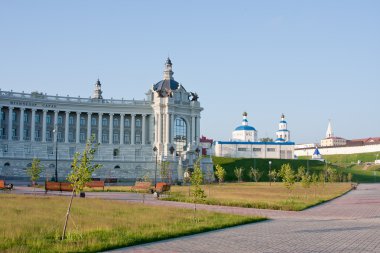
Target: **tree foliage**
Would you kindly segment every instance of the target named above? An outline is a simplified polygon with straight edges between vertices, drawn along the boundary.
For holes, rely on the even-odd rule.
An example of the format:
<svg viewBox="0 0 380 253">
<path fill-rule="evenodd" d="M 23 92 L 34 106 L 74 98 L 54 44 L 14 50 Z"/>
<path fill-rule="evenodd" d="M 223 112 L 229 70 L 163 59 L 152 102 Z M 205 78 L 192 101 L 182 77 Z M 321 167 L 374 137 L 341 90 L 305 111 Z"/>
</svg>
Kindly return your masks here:
<svg viewBox="0 0 380 253">
<path fill-rule="evenodd" d="M 226 176 L 226 172 L 225 170 L 221 165 L 217 164 L 216 167 L 216 169 L 215 174 L 218 180 L 219 184 L 223 182 L 224 180 L 225 174 Z"/>
<path fill-rule="evenodd" d="M 282 182 L 283 181 L 285 186 L 288 190 L 292 190 L 294 186 L 295 182 L 295 174 L 290 165 L 291 164 L 283 164 L 281 167 L 280 174 L 282 178 Z"/>
<path fill-rule="evenodd" d="M 35 183 L 40 177 L 40 175 L 42 171 L 42 167 L 38 158 L 33 158 L 31 166 L 27 169 L 27 173 L 30 177 L 31 178 L 32 184 L 34 188 L 33 190 L 35 190 Z"/>
<path fill-rule="evenodd" d="M 243 181 L 242 180 L 242 177 L 244 169 L 241 167 L 236 167 L 234 171 L 234 173 L 238 181 L 239 182 Z"/>
<path fill-rule="evenodd" d="M 263 173 L 261 172 L 257 169 L 251 167 L 250 171 L 249 172 L 249 177 L 255 181 L 256 182 L 258 182 L 260 179 Z"/>
</svg>

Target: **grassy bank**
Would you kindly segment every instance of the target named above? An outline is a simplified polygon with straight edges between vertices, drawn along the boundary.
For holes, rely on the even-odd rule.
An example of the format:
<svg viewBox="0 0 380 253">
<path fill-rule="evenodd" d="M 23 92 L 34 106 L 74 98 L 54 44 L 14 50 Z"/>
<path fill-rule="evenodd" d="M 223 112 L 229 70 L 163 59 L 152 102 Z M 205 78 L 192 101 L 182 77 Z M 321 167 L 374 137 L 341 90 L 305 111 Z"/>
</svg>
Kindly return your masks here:
<svg viewBox="0 0 380 253">
<path fill-rule="evenodd" d="M 94 199 L 87 199 L 75 198 L 72 210 L 72 217 L 69 223 L 67 238 L 64 242 L 60 240 L 65 214 L 69 199 L 65 197 L 44 197 L 25 196 L 10 194 L 0 194 L 1 207 L 0 212 L 0 252 L 94 252 L 154 241 L 207 231 L 261 220 L 261 218 L 200 211 L 196 212 L 199 222 L 194 222 L 193 210 L 162 207 L 153 207 L 140 204 L 132 204 L 123 202 Z"/>
<path fill-rule="evenodd" d="M 302 187 L 300 183 L 297 183 L 292 191 L 287 190 L 282 183 L 272 183 L 271 186 L 267 183 L 224 183 L 226 184 L 205 185 L 202 187 L 208 197 L 202 203 L 214 205 L 221 205 L 268 209 L 300 211 L 304 209 L 332 199 L 343 194 L 351 189 L 351 183 L 331 183 L 321 184 L 306 189 Z M 164 199 L 168 200 L 186 202 L 192 202 L 192 198 L 189 194 L 189 186 L 174 186 L 171 191 L 171 195 Z"/>
<path fill-rule="evenodd" d="M 261 171 L 263 175 L 259 181 L 268 181 L 269 161 L 271 161 L 271 169 L 279 170 L 283 164 L 290 164 L 294 171 L 297 171 L 298 167 L 302 166 L 310 172 L 319 174 L 322 171 L 328 166 L 332 167 L 345 174 L 351 173 L 353 177 L 352 180 L 356 182 L 380 182 L 380 171 L 373 173 L 374 169 L 379 171 L 380 167 L 376 165 L 372 166 L 365 166 L 367 165 L 358 166 L 352 163 L 349 164 L 339 163 L 335 160 L 327 160 L 328 164 L 320 161 L 314 160 L 299 159 L 295 160 L 279 159 L 263 159 L 241 158 L 212 157 L 214 164 L 220 164 L 226 171 L 225 181 L 232 182 L 237 181 L 234 171 L 235 168 L 240 167 L 244 168 L 243 181 L 253 181 L 248 175 L 250 168 L 255 168 Z"/>
</svg>

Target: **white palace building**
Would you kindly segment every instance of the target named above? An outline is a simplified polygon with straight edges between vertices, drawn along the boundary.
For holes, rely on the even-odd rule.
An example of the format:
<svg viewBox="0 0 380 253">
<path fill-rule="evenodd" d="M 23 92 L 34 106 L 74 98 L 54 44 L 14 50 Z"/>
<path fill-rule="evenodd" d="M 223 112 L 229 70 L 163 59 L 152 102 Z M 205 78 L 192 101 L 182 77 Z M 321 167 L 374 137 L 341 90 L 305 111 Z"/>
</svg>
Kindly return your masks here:
<svg viewBox="0 0 380 253">
<path fill-rule="evenodd" d="M 254 127 L 248 125 L 247 115 L 244 111 L 242 124 L 235 129 L 232 134 L 232 139 L 229 141 L 217 141 L 215 144 L 215 155 L 222 157 L 257 158 L 286 159 L 294 159 L 294 147 L 295 143 L 290 141 L 290 132 L 287 128 L 287 122 L 285 121 L 285 117 L 282 113 L 280 124 L 279 122 L 279 129 L 276 133 L 276 140 L 269 142 L 262 142 L 258 140 L 257 131 Z"/>
<path fill-rule="evenodd" d="M 64 180 L 70 170 L 72 160 L 75 152 L 80 152 L 84 149 L 86 140 L 93 135 L 100 144 L 94 162 L 103 164 L 103 168 L 96 172 L 92 177 L 101 178 L 113 178 L 134 180 L 147 175 L 153 179 L 155 173 L 156 161 L 166 160 L 171 162 L 172 177 L 182 179 L 183 170 L 192 166 L 194 160 L 199 153 L 200 125 L 200 114 L 203 109 L 200 105 L 197 94 L 186 90 L 181 84 L 174 80 L 171 60 L 168 58 L 165 64 L 163 79 L 152 86 L 146 94 L 146 100 L 125 100 L 105 99 L 102 95 L 102 86 L 99 79 L 96 83 L 93 95 L 89 98 L 58 96 L 52 96 L 37 92 L 28 93 L 9 91 L 0 91 L 0 176 L 12 178 L 27 178 L 26 168 L 30 166 L 33 157 L 40 158 L 45 171 L 43 176 L 49 179 L 54 176 L 57 156 L 57 168 L 59 180 Z"/>
</svg>

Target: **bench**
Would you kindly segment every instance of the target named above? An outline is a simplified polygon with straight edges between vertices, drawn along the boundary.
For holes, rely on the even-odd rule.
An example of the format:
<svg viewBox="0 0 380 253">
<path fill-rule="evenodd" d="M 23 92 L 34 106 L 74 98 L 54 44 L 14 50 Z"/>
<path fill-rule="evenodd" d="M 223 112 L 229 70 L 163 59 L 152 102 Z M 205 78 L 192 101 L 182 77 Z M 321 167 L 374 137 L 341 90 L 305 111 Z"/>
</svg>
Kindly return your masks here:
<svg viewBox="0 0 380 253">
<path fill-rule="evenodd" d="M 170 190 L 170 184 L 162 182 L 160 182 L 156 184 L 156 188 L 155 188 L 157 193 L 162 193 Z"/>
<path fill-rule="evenodd" d="M 104 191 L 105 181 L 91 181 L 87 183 L 86 182 L 86 187 L 92 188 L 96 188 L 97 187 L 102 188 L 103 192 Z"/>
<path fill-rule="evenodd" d="M 142 182 L 136 181 L 134 187 L 133 185 L 131 189 L 134 191 L 143 191 L 150 192 L 152 191 L 151 182 Z"/>
<path fill-rule="evenodd" d="M 10 184 L 6 185 L 4 180 L 0 180 L 0 190 L 12 190 L 13 188 L 13 184 Z"/>
<path fill-rule="evenodd" d="M 45 193 L 47 193 L 47 191 L 73 191 L 73 187 L 72 187 L 71 183 L 67 182 L 60 182 L 46 181 L 45 184 Z"/>
</svg>

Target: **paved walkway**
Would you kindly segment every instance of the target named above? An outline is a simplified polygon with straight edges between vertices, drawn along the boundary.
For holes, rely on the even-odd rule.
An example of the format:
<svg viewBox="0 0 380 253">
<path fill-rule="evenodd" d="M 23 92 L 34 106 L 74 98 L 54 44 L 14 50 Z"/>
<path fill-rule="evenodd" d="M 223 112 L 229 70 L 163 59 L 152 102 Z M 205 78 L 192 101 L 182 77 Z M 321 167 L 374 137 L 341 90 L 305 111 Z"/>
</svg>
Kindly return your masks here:
<svg viewBox="0 0 380 253">
<path fill-rule="evenodd" d="M 300 212 L 282 211 L 246 208 L 198 205 L 199 209 L 248 215 L 260 215 L 273 219 L 268 221 L 210 232 L 127 248 L 120 249 L 112 252 L 134 252 L 138 253 L 157 252 L 300 252 L 304 253 L 311 252 L 376 252 L 380 253 L 380 184 L 360 184 L 357 189 L 339 198 L 319 206 Z M 122 200 L 134 202 L 142 202 L 141 195 L 130 193 L 114 193 L 93 192 L 86 193 L 86 197 Z M 151 195 L 146 195 L 145 203 L 153 205 L 160 205 L 189 208 L 193 208 L 192 204 L 174 202 L 160 201 L 155 200 Z M 16 192 L 30 194 L 30 187 L 17 187 Z M 67 195 L 70 193 L 52 193 L 56 195 Z M 43 194 L 42 190 L 38 190 L 38 194 Z"/>
<path fill-rule="evenodd" d="M 289 212 L 236 208 L 221 208 L 222 212 L 228 209 L 235 213 L 260 213 L 274 219 L 268 221 L 185 237 L 116 250 L 115 252 L 134 252 L 138 253 L 159 252 L 285 252 L 298 252 L 302 253 L 315 252 L 356 252 L 380 253 L 380 184 L 360 184 L 358 189 L 325 204 L 300 212 Z"/>
</svg>

